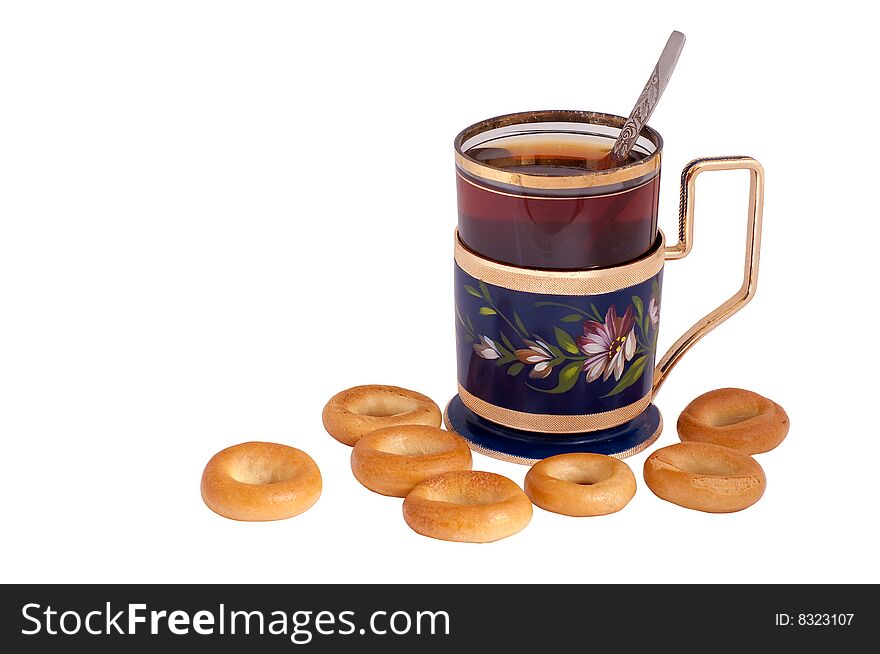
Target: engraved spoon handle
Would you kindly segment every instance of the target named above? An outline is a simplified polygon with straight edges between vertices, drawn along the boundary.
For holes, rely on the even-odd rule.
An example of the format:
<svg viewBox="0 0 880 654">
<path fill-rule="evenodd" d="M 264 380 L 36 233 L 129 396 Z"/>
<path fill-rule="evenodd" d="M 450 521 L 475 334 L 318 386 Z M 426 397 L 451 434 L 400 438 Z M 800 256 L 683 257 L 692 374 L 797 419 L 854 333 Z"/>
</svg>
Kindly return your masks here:
<svg viewBox="0 0 880 654">
<path fill-rule="evenodd" d="M 673 72 L 685 42 L 685 35 L 678 31 L 673 31 L 670 36 L 650 77 L 629 116 L 623 126 L 610 154 L 611 159 L 615 162 L 624 161 L 629 155 L 641 130 L 650 118 Z"/>
</svg>

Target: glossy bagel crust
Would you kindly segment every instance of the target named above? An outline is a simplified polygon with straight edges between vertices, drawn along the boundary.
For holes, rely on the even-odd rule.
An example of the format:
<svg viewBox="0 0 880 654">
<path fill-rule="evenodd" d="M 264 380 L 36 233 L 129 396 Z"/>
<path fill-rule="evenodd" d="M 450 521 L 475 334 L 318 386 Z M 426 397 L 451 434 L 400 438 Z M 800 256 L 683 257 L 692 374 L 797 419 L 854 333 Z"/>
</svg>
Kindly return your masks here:
<svg viewBox="0 0 880 654">
<path fill-rule="evenodd" d="M 534 504 L 549 511 L 565 515 L 579 517 L 606 515 L 620 510 L 629 503 L 636 491 L 636 481 L 632 471 L 626 463 L 613 457 L 590 453 L 572 453 L 553 456 L 535 463 L 526 475 L 524 487 L 526 493 Z"/>
<path fill-rule="evenodd" d="M 771 400 L 751 391 L 734 388 L 724 388 L 705 393 L 692 401 L 679 416 L 677 428 L 681 440 L 685 442 L 703 442 L 728 447 L 750 454 L 766 452 L 775 448 L 784 440 L 789 430 L 789 419 L 783 408 Z"/>
<path fill-rule="evenodd" d="M 644 479 L 651 491 L 660 498 L 683 507 L 713 513 L 725 513 L 739 511 L 752 505 L 762 497 L 766 486 L 766 479 L 763 469 L 751 456 L 729 448 L 705 443 L 687 442 L 676 444 L 656 450 L 646 460 L 644 466 Z"/>
<path fill-rule="evenodd" d="M 440 427 L 442 419 L 441 411 L 435 402 L 423 394 L 396 386 L 364 385 L 344 390 L 334 395 L 323 409 L 322 418 L 325 428 L 329 434 L 344 444 L 353 446 L 363 435 L 384 427 L 412 424 Z"/>
<path fill-rule="evenodd" d="M 532 503 L 516 483 L 505 477 L 492 473 L 476 471 L 457 471 L 443 474 L 420 483 L 406 496 L 403 505 L 404 520 L 417 533 L 433 538 L 450 541 L 481 543 L 495 541 L 512 535 L 522 530 L 530 521 L 532 514 Z"/>
<path fill-rule="evenodd" d="M 388 496 L 405 497 L 418 483 L 446 472 L 471 469 L 473 457 L 466 441 L 457 435 L 435 427 L 420 425 L 402 425 L 382 428 L 363 436 L 353 447 L 351 457 L 352 472 L 359 482 L 370 490 Z"/>
<path fill-rule="evenodd" d="M 265 442 L 247 442 L 227 448 L 213 456 L 205 467 L 201 481 L 201 494 L 206 505 L 221 516 L 240 521 L 263 521 L 284 519 L 303 513 L 316 503 L 322 492 L 322 478 L 317 465 L 305 452 L 285 445 Z"/>
</svg>

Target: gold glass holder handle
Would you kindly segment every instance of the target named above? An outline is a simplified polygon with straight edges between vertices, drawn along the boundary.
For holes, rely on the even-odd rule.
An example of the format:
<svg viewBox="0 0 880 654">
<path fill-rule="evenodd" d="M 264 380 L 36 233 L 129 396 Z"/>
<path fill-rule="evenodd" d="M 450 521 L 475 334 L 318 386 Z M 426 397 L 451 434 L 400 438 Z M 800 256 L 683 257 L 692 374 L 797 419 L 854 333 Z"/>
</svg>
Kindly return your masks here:
<svg viewBox="0 0 880 654">
<path fill-rule="evenodd" d="M 742 286 L 736 293 L 714 310 L 698 321 L 673 344 L 660 360 L 655 370 L 652 396 L 656 394 L 671 370 L 688 350 L 703 337 L 746 305 L 756 293 L 759 263 L 764 189 L 764 173 L 762 165 L 751 157 L 739 156 L 702 158 L 691 161 L 683 170 L 681 180 L 681 195 L 679 211 L 679 231 L 677 244 L 665 248 L 665 259 L 671 260 L 684 258 L 692 250 L 696 179 L 701 172 L 744 169 L 750 171 L 750 184 L 746 247 L 744 273 Z"/>
</svg>

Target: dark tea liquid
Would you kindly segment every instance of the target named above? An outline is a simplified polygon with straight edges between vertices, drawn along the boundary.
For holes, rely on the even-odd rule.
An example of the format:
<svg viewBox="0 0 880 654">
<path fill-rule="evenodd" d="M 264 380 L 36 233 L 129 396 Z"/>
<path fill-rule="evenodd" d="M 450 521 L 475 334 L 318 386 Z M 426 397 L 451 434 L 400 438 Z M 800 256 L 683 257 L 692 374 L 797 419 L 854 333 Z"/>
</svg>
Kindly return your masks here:
<svg viewBox="0 0 880 654">
<path fill-rule="evenodd" d="M 656 238 L 659 173 L 650 178 L 611 186 L 569 190 L 533 189 L 511 186 L 471 176 L 459 169 L 457 176 L 460 238 L 469 248 L 488 258 L 522 267 L 565 270 L 612 266 L 637 259 L 651 248 Z M 547 176 L 571 176 L 594 170 L 613 145 L 612 139 L 576 133 L 520 134 L 496 139 L 468 149 L 466 155 L 484 164 L 507 171 Z M 636 152 L 629 161 L 636 161 L 648 155 Z"/>
</svg>

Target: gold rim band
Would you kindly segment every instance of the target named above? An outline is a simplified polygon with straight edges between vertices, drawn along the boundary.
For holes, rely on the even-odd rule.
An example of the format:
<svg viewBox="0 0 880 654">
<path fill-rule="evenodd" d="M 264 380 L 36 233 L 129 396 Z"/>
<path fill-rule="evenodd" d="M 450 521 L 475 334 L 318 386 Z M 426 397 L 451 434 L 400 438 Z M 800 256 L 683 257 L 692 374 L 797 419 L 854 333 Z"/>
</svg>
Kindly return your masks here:
<svg viewBox="0 0 880 654">
<path fill-rule="evenodd" d="M 463 147 L 468 140 L 479 134 L 500 128 L 543 122 L 561 122 L 622 128 L 627 119 L 612 114 L 567 110 L 544 110 L 523 112 L 490 118 L 465 128 L 454 141 L 456 165 L 465 172 L 477 178 L 523 188 L 540 189 L 567 189 L 592 188 L 623 183 L 655 174 L 660 170 L 662 146 L 662 139 L 656 131 L 646 125 L 641 132 L 655 147 L 655 151 L 645 159 L 607 170 L 591 171 L 576 175 L 558 176 L 539 175 L 513 172 L 484 164 L 464 154 Z"/>
<path fill-rule="evenodd" d="M 459 383 L 459 396 L 466 407 L 478 415 L 491 421 L 511 428 L 527 431 L 559 434 L 595 431 L 616 426 L 636 417 L 649 405 L 651 400 L 650 393 L 633 403 L 613 410 L 599 413 L 575 415 L 543 414 L 536 414 L 518 411 L 498 406 L 485 401 L 469 392 Z"/>
<path fill-rule="evenodd" d="M 612 292 L 633 286 L 652 278 L 662 269 L 664 262 L 664 238 L 661 232 L 652 250 L 640 259 L 628 264 L 601 269 L 581 271 L 552 271 L 523 268 L 500 263 L 482 257 L 467 248 L 462 242 L 456 228 L 455 235 L 455 261 L 462 270 L 473 277 L 493 285 L 521 292 L 566 295 L 592 295 Z"/>
<path fill-rule="evenodd" d="M 648 158 L 626 168 L 611 169 L 602 173 L 596 172 L 575 176 L 542 176 L 508 172 L 482 165 L 456 151 L 455 160 L 458 168 L 473 177 L 527 189 L 558 190 L 573 190 L 609 186 L 644 178 L 653 178 L 660 169 L 661 161 L 659 151 Z"/>
<path fill-rule="evenodd" d="M 511 455 L 486 448 L 478 444 L 471 441 L 465 436 L 456 432 L 448 417 L 448 404 L 443 413 L 444 423 L 448 431 L 456 433 L 467 441 L 470 448 L 474 451 L 492 458 L 507 462 L 525 465 L 531 465 L 540 460 Z M 643 451 L 653 444 L 658 439 L 662 432 L 663 428 L 663 419 L 661 414 L 658 426 L 654 433 L 647 439 L 643 442 L 625 451 L 609 455 L 619 459 L 624 459 L 639 453 Z"/>
<path fill-rule="evenodd" d="M 456 171 L 457 178 L 468 184 L 485 192 L 508 197 L 531 200 L 537 198 L 543 201 L 577 201 L 590 200 L 594 198 L 606 198 L 636 191 L 646 185 L 656 181 L 654 177 L 645 180 L 625 189 L 604 193 L 597 193 L 586 196 L 555 195 L 542 196 L 538 196 L 514 193 L 500 190 L 479 184 L 477 180 L 469 178 L 461 173 L 461 171 Z"/>
</svg>

